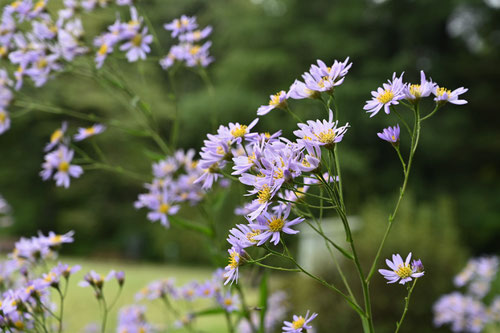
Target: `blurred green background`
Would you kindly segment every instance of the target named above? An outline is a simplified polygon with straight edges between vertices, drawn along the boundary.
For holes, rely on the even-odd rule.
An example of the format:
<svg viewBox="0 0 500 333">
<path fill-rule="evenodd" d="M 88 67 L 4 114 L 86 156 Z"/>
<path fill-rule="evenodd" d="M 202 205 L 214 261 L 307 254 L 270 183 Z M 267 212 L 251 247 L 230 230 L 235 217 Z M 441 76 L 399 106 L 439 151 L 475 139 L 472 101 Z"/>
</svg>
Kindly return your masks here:
<svg viewBox="0 0 500 333">
<path fill-rule="evenodd" d="M 499 252 L 500 218 L 498 95 L 500 88 L 500 4 L 498 0 L 430 0 L 314 1 L 292 0 L 240 0 L 182 1 L 150 0 L 137 3 L 156 28 L 163 50 L 154 47 L 148 62 L 130 65 L 122 57 L 109 60 L 152 108 L 162 136 L 168 139 L 175 107 L 169 97 L 171 90 L 167 74 L 156 63 L 174 42 L 161 25 L 183 14 L 196 15 L 201 26 L 213 25 L 211 54 L 217 59 L 207 70 L 214 89 L 210 91 L 195 71 L 179 69 L 174 78 L 180 117 L 179 147 L 199 149 L 207 133 L 214 132 L 218 125 L 233 122 L 248 123 L 255 118 L 257 107 L 268 102 L 269 95 L 287 87 L 319 58 L 328 63 L 348 57 L 354 63 L 343 85 L 336 90 L 341 122 L 349 122 L 351 126 L 340 147 L 348 211 L 363 218 L 358 244 L 369 263 L 402 179 L 399 163 L 390 146 L 377 138 L 376 133 L 397 122 L 397 118 L 383 114 L 370 118 L 362 109 L 371 92 L 396 73 L 405 72 L 406 81 L 419 82 L 419 70 L 424 70 L 435 82 L 452 90 L 463 85 L 470 90 L 463 96 L 469 103 L 464 106 L 447 105 L 423 126 L 420 144 L 409 185 L 409 196 L 384 254 L 411 251 L 425 263 L 427 272 L 409 315 L 409 327 L 431 329 L 431 306 L 439 295 L 452 289 L 451 279 L 463 266 L 469 256 Z M 38 175 L 43 158 L 43 147 L 62 120 L 69 120 L 71 129 L 92 124 L 32 110 L 12 109 L 12 129 L 0 137 L 0 192 L 14 209 L 15 224 L 1 232 L 5 240 L 42 231 L 76 231 L 76 243 L 65 248 L 65 255 L 207 265 L 208 258 L 197 244 L 202 240 L 192 233 L 175 228 L 167 230 L 146 220 L 146 212 L 134 210 L 133 203 L 142 191 L 142 182 L 104 171 L 88 171 L 67 190 L 55 187 L 52 181 L 44 183 Z M 100 116 L 120 119 L 134 127 L 137 119 L 125 107 L 130 100 L 87 79 L 69 73 L 61 75 L 41 89 L 26 86 L 19 97 Z M 111 162 L 150 177 L 152 156 L 160 152 L 152 141 L 112 127 L 95 139 Z M 381 277 L 376 277 L 373 289 L 375 315 L 392 324 L 402 306 L 403 290 L 386 286 Z M 338 309 L 342 328 L 359 330 L 358 321 L 338 300 L 321 299 L 321 287 L 300 281 L 313 306 Z M 241 202 L 239 188 L 231 188 L 221 209 L 215 213 L 220 230 L 219 241 L 224 249 L 225 230 L 242 219 L 233 215 L 234 206 Z M 282 128 L 289 139 L 296 125 L 284 112 L 276 110 L 260 120 L 257 130 L 274 132 Z M 114 21 L 115 7 L 84 16 L 88 41 Z M 290 106 L 305 120 L 325 117 L 321 105 L 312 101 L 291 102 Z M 193 219 L 200 218 L 196 210 L 184 209 L 180 215 Z M 330 321 L 320 316 L 324 333 Z M 84 143 L 80 147 L 91 152 L 93 147 Z"/>
</svg>

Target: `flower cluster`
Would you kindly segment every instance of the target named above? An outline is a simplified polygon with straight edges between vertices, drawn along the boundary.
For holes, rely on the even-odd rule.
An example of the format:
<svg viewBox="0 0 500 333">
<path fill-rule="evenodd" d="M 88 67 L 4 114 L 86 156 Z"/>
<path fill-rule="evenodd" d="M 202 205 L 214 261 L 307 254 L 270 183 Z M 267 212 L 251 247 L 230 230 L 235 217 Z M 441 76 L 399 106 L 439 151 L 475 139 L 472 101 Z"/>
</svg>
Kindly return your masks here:
<svg viewBox="0 0 500 333">
<path fill-rule="evenodd" d="M 421 70 L 421 80 L 420 84 L 403 83 L 403 73 L 398 78 L 394 72 L 392 79 L 385 83 L 375 91 L 372 91 L 372 99 L 367 101 L 364 107 L 365 112 L 370 113 L 370 117 L 374 116 L 383 108 L 385 113 L 389 114 L 391 110 L 391 106 L 398 105 L 403 99 L 412 103 L 416 103 L 422 98 L 430 96 L 432 92 L 435 96 L 434 100 L 439 106 L 447 102 L 459 105 L 466 104 L 466 101 L 458 99 L 459 95 L 463 94 L 469 90 L 462 87 L 455 90 L 453 92 L 445 88 L 439 86 L 430 79 L 426 79 L 425 73 Z"/>
<path fill-rule="evenodd" d="M 41 165 L 43 170 L 39 173 L 43 180 L 47 180 L 53 178 L 56 182 L 56 186 L 62 186 L 66 188 L 70 187 L 70 177 L 76 178 L 80 177 L 83 172 L 82 166 L 71 164 L 74 156 L 74 151 L 69 148 L 71 141 L 70 137 L 66 136 L 67 128 L 67 123 L 63 122 L 60 128 L 56 129 L 52 134 L 49 142 L 45 148 L 46 153 L 44 163 Z M 95 124 L 88 128 L 79 128 L 77 134 L 73 136 L 75 141 L 81 141 L 95 135 L 102 133 L 106 128 L 104 125 L 99 124 Z"/>
<path fill-rule="evenodd" d="M 196 17 L 190 17 L 183 15 L 181 17 L 175 19 L 171 22 L 163 26 L 167 31 L 171 31 L 171 36 L 174 38 L 178 38 L 179 44 L 172 46 L 166 56 L 160 60 L 160 64 L 165 70 L 173 66 L 177 62 L 184 62 L 186 66 L 191 67 L 201 66 L 206 67 L 215 60 L 210 56 L 209 51 L 211 44 L 210 40 L 202 44 L 201 41 L 209 36 L 212 31 L 212 27 L 208 26 L 200 30 L 196 21 Z"/>
<path fill-rule="evenodd" d="M 467 286 L 465 294 L 456 291 L 442 296 L 434 305 L 434 325 L 441 326 L 445 324 L 450 324 L 453 332 L 465 332 L 480 333 L 489 323 L 500 323 L 500 296 L 496 296 L 488 306 L 483 299 L 489 292 L 491 283 L 494 279 L 498 271 L 499 261 L 498 257 L 486 257 L 474 258 L 469 261 L 464 269 L 455 277 L 454 282 L 457 287 L 462 287 Z"/>
<path fill-rule="evenodd" d="M 187 202 L 192 205 L 197 204 L 204 196 L 204 192 L 200 184 L 196 181 L 203 172 L 198 161 L 194 160 L 195 150 L 189 150 L 187 151 L 179 150 L 174 154 L 152 165 L 154 179 L 151 184 L 144 184 L 149 193 L 140 194 L 135 204 L 136 209 L 145 208 L 150 210 L 147 218 L 153 222 L 160 221 L 163 226 L 169 227 L 168 215 L 176 215 L 180 207 L 178 204 Z"/>
<path fill-rule="evenodd" d="M 50 231 L 47 236 L 40 233 L 37 237 L 27 238 L 21 238 L 15 245 L 15 249 L 8 255 L 8 259 L 0 262 L 0 288 L 3 292 L 0 297 L 0 310 L 1 316 L 0 329 L 14 332 L 38 329 L 37 321 L 50 316 L 49 312 L 52 307 L 51 290 L 57 290 L 61 292 L 66 289 L 61 286 L 62 282 L 67 286 L 70 276 L 79 270 L 80 266 L 70 266 L 66 264 L 59 263 L 44 273 L 39 273 L 46 265 L 49 259 L 56 259 L 57 251 L 61 244 L 73 242 L 73 231 L 60 235 Z"/>
<path fill-rule="evenodd" d="M 138 13 L 136 7 L 130 6 L 130 20 L 127 22 L 121 22 L 119 17 L 114 23 L 108 27 L 106 32 L 96 37 L 94 41 L 94 45 L 97 49 L 95 60 L 97 68 L 100 68 L 109 54 L 113 53 L 114 50 L 120 43 L 119 50 L 126 52 L 126 56 L 129 62 L 134 62 L 140 59 L 145 60 L 147 55 L 151 50 L 149 45 L 153 40 L 153 36 L 148 33 L 148 29 L 143 23 L 143 18 Z"/>
<path fill-rule="evenodd" d="M 7 71 L 3 69 L 0 69 L 0 135 L 6 131 L 10 128 L 10 119 L 8 111 L 6 109 L 10 104 L 13 98 L 13 94 L 11 88 L 13 84 L 12 80 L 9 79 Z M 2 49 L 0 45 L 0 55 Z"/>
</svg>

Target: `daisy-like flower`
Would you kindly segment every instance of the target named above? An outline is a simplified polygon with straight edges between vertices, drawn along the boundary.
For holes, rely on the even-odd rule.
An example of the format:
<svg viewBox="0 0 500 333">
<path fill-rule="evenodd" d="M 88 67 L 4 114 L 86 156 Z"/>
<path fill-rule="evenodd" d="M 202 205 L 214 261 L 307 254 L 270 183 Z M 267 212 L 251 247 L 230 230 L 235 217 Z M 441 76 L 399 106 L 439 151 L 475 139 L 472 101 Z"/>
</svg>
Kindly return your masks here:
<svg viewBox="0 0 500 333">
<path fill-rule="evenodd" d="M 99 134 L 105 131 L 107 127 L 101 124 L 95 124 L 90 127 L 86 128 L 78 128 L 78 133 L 74 136 L 74 140 L 77 141 L 81 141 L 88 138 L 89 137 Z"/>
<path fill-rule="evenodd" d="M 234 123 L 236 124 L 230 123 L 228 124 L 229 128 L 229 131 L 233 141 L 233 143 L 241 144 L 243 139 L 250 140 L 255 137 L 258 136 L 258 133 L 250 133 L 250 131 L 258 122 L 259 118 L 255 118 L 248 126 L 246 125 L 241 125 L 238 123 Z"/>
<path fill-rule="evenodd" d="M 44 169 L 40 174 L 44 180 L 47 180 L 51 175 L 54 169 L 56 172 L 53 177 L 56 182 L 56 186 L 63 186 L 66 188 L 68 188 L 70 184 L 70 176 L 74 178 L 80 177 L 83 172 L 82 166 L 74 165 L 70 164 L 73 158 L 74 152 L 75 151 L 71 150 L 64 146 L 60 146 L 59 149 L 46 155 L 45 158 L 45 162 L 41 165 Z"/>
<path fill-rule="evenodd" d="M 230 291 L 227 291 L 225 295 L 223 295 L 219 293 L 215 296 L 217 301 L 222 307 L 225 311 L 230 312 L 237 310 L 239 303 L 239 299 L 237 295 L 236 294 L 232 295 Z"/>
<path fill-rule="evenodd" d="M 463 99 L 459 99 L 459 95 L 460 95 L 468 91 L 468 89 L 463 87 L 458 88 L 452 91 L 443 87 L 440 87 L 436 85 L 434 89 L 433 93 L 436 97 L 433 99 L 435 100 L 437 104 L 444 104 L 447 102 L 458 105 L 462 105 L 467 103 L 467 101 Z"/>
<path fill-rule="evenodd" d="M 427 81 L 424 71 L 421 71 L 421 80 L 420 84 L 409 84 L 405 85 L 404 90 L 405 98 L 412 102 L 417 102 L 420 98 L 427 97 L 434 91 L 436 85 L 431 79 Z"/>
<path fill-rule="evenodd" d="M 146 54 L 150 52 L 151 50 L 149 46 L 153 40 L 153 36 L 148 34 L 148 30 L 145 26 L 142 31 L 143 32 L 138 32 L 134 34 L 130 41 L 122 45 L 120 48 L 121 51 L 127 51 L 126 56 L 129 62 L 136 62 L 139 58 L 143 60 L 146 59 Z"/>
<path fill-rule="evenodd" d="M 320 95 L 318 91 L 314 90 L 311 89 L 306 86 L 306 84 L 300 81 L 297 80 L 290 86 L 288 94 L 289 98 L 295 99 L 318 98 Z"/>
<path fill-rule="evenodd" d="M 328 149 L 332 149 L 336 143 L 341 141 L 349 126 L 349 123 L 341 127 L 337 127 L 338 121 L 333 122 L 333 114 L 332 110 L 329 110 L 329 119 L 321 121 L 321 120 L 312 121 L 312 120 L 307 121 L 307 124 L 300 123 L 297 125 L 301 129 L 293 132 L 300 139 L 296 141 L 302 146 L 305 146 L 311 144 L 318 146 L 324 146 Z"/>
<path fill-rule="evenodd" d="M 243 257 L 245 253 L 241 248 L 233 246 L 232 248 L 228 250 L 229 254 L 229 260 L 228 264 L 225 268 L 225 271 L 223 276 L 225 279 L 224 285 L 235 282 L 237 283 L 239 275 L 239 267 L 243 262 Z"/>
<path fill-rule="evenodd" d="M 377 133 L 377 136 L 381 139 L 394 144 L 398 144 L 400 139 L 400 128 L 398 123 L 396 126 L 392 127 L 385 128 L 381 133 Z"/>
<path fill-rule="evenodd" d="M 47 152 L 48 151 L 52 150 L 57 144 L 61 143 L 64 137 L 64 135 L 67 129 L 67 122 L 63 122 L 60 128 L 56 129 L 51 135 L 49 143 L 46 146 L 44 150 Z"/>
<path fill-rule="evenodd" d="M 10 119 L 9 115 L 5 110 L 1 109 L 0 110 L 0 134 L 1 134 L 7 131 L 10 127 Z"/>
<path fill-rule="evenodd" d="M 282 327 L 283 333 L 299 333 L 304 331 L 302 330 L 307 330 L 312 329 L 312 326 L 308 324 L 314 319 L 315 319 L 318 314 L 314 313 L 309 316 L 309 312 L 308 310 L 305 317 L 294 315 L 293 316 L 293 320 L 292 322 L 286 321 L 284 321 L 284 326 Z"/>
<path fill-rule="evenodd" d="M 403 73 L 400 77 L 396 77 L 396 73 L 394 73 L 392 79 L 387 82 L 389 83 L 384 83 L 383 86 L 378 88 L 377 91 L 372 91 L 371 93 L 373 97 L 372 100 L 368 100 L 365 105 L 363 109 L 367 111 L 367 113 L 371 113 L 370 117 L 376 115 L 383 107 L 386 114 L 390 114 L 390 106 L 399 104 L 399 100 L 403 99 L 405 97 L 404 90 L 405 85 L 403 83 Z"/>
<path fill-rule="evenodd" d="M 185 15 L 182 15 L 181 18 L 175 19 L 171 22 L 164 25 L 164 28 L 169 31 L 171 31 L 171 36 L 175 38 L 176 37 L 181 34 L 195 29 L 199 26 L 196 22 L 196 17 L 189 17 Z"/>
<path fill-rule="evenodd" d="M 271 96 L 270 95 L 270 99 L 268 105 L 264 105 L 260 107 L 257 111 L 257 115 L 261 116 L 266 114 L 270 112 L 272 110 L 276 108 L 285 108 L 287 104 L 287 97 L 288 99 L 287 93 L 283 90 Z"/>
<path fill-rule="evenodd" d="M 39 237 L 42 243 L 50 247 L 56 247 L 64 243 L 73 243 L 74 241 L 73 234 L 74 236 L 74 231 L 69 231 L 68 233 L 64 234 L 57 234 L 51 231 L 50 231 L 48 235 L 49 236 L 44 236 L 43 234 L 39 233 Z"/>
<path fill-rule="evenodd" d="M 398 254 L 392 255 L 392 261 L 386 258 L 386 263 L 392 270 L 379 269 L 379 273 L 383 275 L 385 279 L 389 280 L 388 284 L 389 283 L 394 283 L 399 281 L 399 283 L 404 285 L 405 283 L 410 281 L 414 278 L 418 278 L 424 275 L 424 272 L 419 270 L 424 267 L 422 266 L 421 261 L 414 261 L 414 265 L 410 267 L 410 262 L 412 254 L 410 251 L 404 263 L 402 257 Z M 415 265 L 416 262 L 419 265 Z"/>
<path fill-rule="evenodd" d="M 277 245 L 280 240 L 280 236 L 282 232 L 288 234 L 297 234 L 299 231 L 291 229 L 290 227 L 304 221 L 304 218 L 296 218 L 290 221 L 287 221 L 290 211 L 290 210 L 280 205 L 275 211 L 275 214 L 271 214 L 266 211 L 256 218 L 258 223 L 253 223 L 249 225 L 252 229 L 261 230 L 260 234 L 253 236 L 253 240 L 258 240 L 257 246 L 264 244 L 268 240 Z"/>
</svg>

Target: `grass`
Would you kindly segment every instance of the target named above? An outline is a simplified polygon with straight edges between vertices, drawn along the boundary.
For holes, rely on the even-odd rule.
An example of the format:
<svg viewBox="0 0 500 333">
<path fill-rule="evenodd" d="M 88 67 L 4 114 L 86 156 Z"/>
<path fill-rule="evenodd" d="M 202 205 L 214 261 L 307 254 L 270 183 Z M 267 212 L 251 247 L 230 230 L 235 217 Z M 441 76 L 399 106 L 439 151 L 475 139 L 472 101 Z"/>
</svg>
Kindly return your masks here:
<svg viewBox="0 0 500 333">
<path fill-rule="evenodd" d="M 125 271 L 126 277 L 122 293 L 116 304 L 110 313 L 108 319 L 106 332 L 116 332 L 118 309 L 123 306 L 135 303 L 135 294 L 150 282 L 154 280 L 170 277 L 175 278 L 178 287 L 194 279 L 200 282 L 211 277 L 212 268 L 186 267 L 167 265 L 149 264 L 69 258 L 63 258 L 62 262 L 72 265 L 80 264 L 83 269 L 71 277 L 69 289 L 64 308 L 64 332 L 83 332 L 86 325 L 92 322 L 100 325 L 101 317 L 97 301 L 91 288 L 82 288 L 77 285 L 83 278 L 84 274 L 93 269 L 98 273 L 105 276 L 112 269 Z M 158 301 L 144 301 L 140 303 L 147 306 L 147 318 L 150 323 L 165 325 L 168 321 L 172 322 L 172 315 L 168 314 L 164 305 Z M 224 317 L 220 314 L 197 319 L 195 328 L 207 332 L 223 332 L 227 330 Z M 116 281 L 109 281 L 104 288 L 104 293 L 108 302 L 114 298 L 118 290 Z M 181 305 L 186 309 L 191 305 L 196 311 L 213 307 L 213 302 L 206 300 L 202 300 L 189 305 L 185 303 Z"/>
</svg>

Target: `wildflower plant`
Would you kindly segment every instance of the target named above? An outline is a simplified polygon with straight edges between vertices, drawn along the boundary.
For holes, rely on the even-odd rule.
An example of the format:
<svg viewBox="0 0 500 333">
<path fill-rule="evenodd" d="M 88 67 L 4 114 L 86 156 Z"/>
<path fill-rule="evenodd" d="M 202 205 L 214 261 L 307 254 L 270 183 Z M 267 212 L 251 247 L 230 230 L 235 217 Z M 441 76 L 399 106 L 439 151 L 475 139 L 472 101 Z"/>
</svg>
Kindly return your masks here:
<svg viewBox="0 0 500 333">
<path fill-rule="evenodd" d="M 184 15 L 162 26 L 178 41 L 156 65 L 165 70 L 169 80 L 168 95 L 176 110 L 170 124 L 170 137 L 166 139 L 159 133 L 153 110 L 114 68 L 116 57 L 123 57 L 130 63 L 151 60 L 153 54 L 162 54 L 162 41 L 138 2 L 127 0 L 106 1 L 88 0 L 65 0 L 57 13 L 47 10 L 47 1 L 18 0 L 4 7 L 0 22 L 0 50 L 5 66 L 0 71 L 0 135 L 13 125 L 10 115 L 31 108 L 88 122 L 84 127 L 76 128 L 68 118 L 49 137 L 40 174 L 43 180 L 54 179 L 56 186 L 67 188 L 90 170 L 104 170 L 147 183 L 133 204 L 136 209 L 145 209 L 148 221 L 159 222 L 166 229 L 174 226 L 202 234 L 213 246 L 213 261 L 219 265 L 212 279 L 179 287 L 171 280 L 154 281 L 138 293 L 137 302 L 160 300 L 164 304 L 171 319 L 163 328 L 184 327 L 189 331 L 196 332 L 196 319 L 201 316 L 219 314 L 225 316 L 228 332 L 265 332 L 281 327 L 284 332 L 303 332 L 313 329 L 317 312 L 288 316 L 281 295 L 268 293 L 268 272 L 273 270 L 303 274 L 346 302 L 359 317 L 364 333 L 374 333 L 376 324 L 372 313 L 370 283 L 377 271 L 391 283 L 406 285 L 408 291 L 401 318 L 396 324 L 395 333 L 402 326 L 416 282 L 425 274 L 421 259 L 411 261 L 411 252 L 404 260 L 398 253 L 386 262 L 388 268 L 381 268 L 381 256 L 405 194 L 424 123 L 446 104 L 462 105 L 467 102 L 460 96 L 468 90 L 462 87 L 452 91 L 438 86 L 421 71 L 419 84 L 405 83 L 403 74 L 393 74 L 392 79 L 372 92 L 364 107 L 369 116 L 387 117 L 389 127 L 369 135 L 392 144 L 402 168 L 402 184 L 382 238 L 367 267 L 362 265 L 344 197 L 346 180 L 342 178 L 341 147 L 352 131 L 350 123 L 339 123 L 341 111 L 337 106 L 337 96 L 353 65 L 349 58 L 327 63 L 319 59 L 286 90 L 280 90 L 256 109 L 256 116 L 285 111 L 298 125 L 291 138 L 283 136 L 281 130 L 273 133 L 259 131 L 259 117 L 247 124 L 229 123 L 208 134 L 200 152 L 178 148 L 179 114 L 175 84 L 175 73 L 185 68 L 196 72 L 212 93 L 213 87 L 206 69 L 215 59 L 209 54 L 211 27 L 200 27 L 196 17 Z M 20 239 L 3 268 L 2 274 L 17 271 L 26 279 L 5 282 L 0 325 L 8 330 L 53 330 L 41 319 L 52 315 L 58 322 L 58 332 L 62 330 L 64 300 L 68 279 L 75 269 L 61 264 L 34 280 L 32 268 L 55 257 L 57 246 L 73 241 L 73 233 Z M 140 128 L 130 129 L 118 119 L 109 119 L 27 100 L 19 91 L 28 83 L 40 88 L 63 72 L 94 79 L 99 83 L 126 96 L 128 108 L 143 121 Z M 113 127 L 122 128 L 129 132 L 139 131 L 156 145 L 159 152 L 152 161 L 152 175 L 146 176 L 110 162 L 98 143 L 99 137 Z M 342 278 L 342 285 L 331 283 L 300 265 L 290 246 L 299 232 L 298 225 L 307 226 L 322 238 L 335 268 Z M 92 289 L 102 310 L 101 332 L 105 332 L 108 314 L 115 304 L 124 284 L 125 273 L 112 271 L 105 277 L 91 270 L 79 285 Z M 244 187 L 243 206 L 236 209 L 241 221 L 227 232 L 228 249 L 219 249 L 217 239 L 221 231 L 211 213 L 224 200 L 220 190 L 232 185 Z M 134 304 L 119 311 L 119 331 L 155 331 L 159 328 L 146 320 L 146 308 L 141 304 Z M 119 15 L 98 35 L 85 39 L 84 14 L 108 5 L 116 7 Z M 257 304 L 248 304 L 243 285 L 249 280 L 248 266 L 258 266 L 267 272 L 258 276 L 261 293 Z M 347 245 L 341 245 L 324 232 L 327 212 L 334 212 L 341 222 Z M 291 109 L 303 99 L 310 99 L 324 108 L 324 114 L 311 114 L 304 120 Z M 200 298 L 213 300 L 212 307 L 202 311 L 181 311 L 178 302 L 188 303 Z M 46 303 L 50 286 L 60 294 L 60 315 L 53 314 Z M 348 281 L 338 260 L 341 255 L 356 271 L 357 281 Z M 120 290 L 111 302 L 103 291 L 109 280 L 116 280 Z M 192 222 L 181 216 L 185 207 L 197 207 L 202 217 Z M 435 108 L 426 111 L 422 102 L 429 99 Z M 353 283 L 361 284 L 361 293 L 354 293 Z M 80 141 L 87 141 L 93 150 L 87 151 Z M 478 296 L 484 286 L 478 283 L 474 290 Z M 65 278 L 64 292 L 59 285 Z M 408 144 L 407 153 L 400 150 Z M 41 315 L 34 312 L 42 307 Z"/>
</svg>

